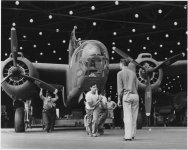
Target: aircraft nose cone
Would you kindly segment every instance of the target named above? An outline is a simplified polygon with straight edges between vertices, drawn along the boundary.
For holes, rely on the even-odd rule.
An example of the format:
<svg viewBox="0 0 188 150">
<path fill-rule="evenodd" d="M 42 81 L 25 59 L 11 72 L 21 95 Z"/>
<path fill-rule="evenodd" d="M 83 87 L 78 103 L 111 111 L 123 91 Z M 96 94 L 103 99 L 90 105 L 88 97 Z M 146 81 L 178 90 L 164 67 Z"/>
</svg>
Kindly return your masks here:
<svg viewBox="0 0 188 150">
<path fill-rule="evenodd" d="M 92 43 L 88 43 L 83 49 L 83 56 L 81 57 L 85 57 L 97 55 L 101 55 L 101 52 L 100 47 Z"/>
</svg>

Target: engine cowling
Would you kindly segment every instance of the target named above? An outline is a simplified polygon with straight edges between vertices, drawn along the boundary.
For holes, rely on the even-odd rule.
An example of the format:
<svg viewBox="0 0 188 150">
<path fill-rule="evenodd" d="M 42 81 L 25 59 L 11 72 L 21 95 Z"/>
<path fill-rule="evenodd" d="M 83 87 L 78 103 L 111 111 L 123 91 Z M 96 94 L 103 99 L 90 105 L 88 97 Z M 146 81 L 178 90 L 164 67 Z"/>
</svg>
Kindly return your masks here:
<svg viewBox="0 0 188 150">
<path fill-rule="evenodd" d="M 150 56 L 152 55 L 148 53 L 144 53 L 140 55 L 139 55 L 137 59 L 136 58 L 136 62 L 137 62 L 142 66 L 147 68 L 151 68 L 149 69 L 156 67 L 158 64 L 159 63 Z M 129 65 L 129 69 L 130 68 L 136 72 L 137 79 L 139 84 L 139 88 L 143 90 L 145 90 L 146 86 L 146 78 L 145 73 L 144 73 L 142 68 L 139 67 L 132 63 Z M 159 69 L 151 73 L 150 77 L 151 79 L 150 83 L 151 85 L 152 90 L 158 90 L 159 87 L 161 83 L 163 77 L 163 73 L 162 69 Z"/>
<path fill-rule="evenodd" d="M 10 77 L 7 80 L 2 83 L 2 87 L 5 92 L 13 99 L 25 99 L 29 98 L 34 94 L 36 87 L 33 83 L 29 81 L 24 77 L 18 75 L 14 75 Z M 17 58 L 17 68 L 18 72 L 26 75 L 31 76 L 38 78 L 38 73 L 37 71 L 29 60 L 24 57 L 23 57 L 22 53 L 18 53 L 21 55 L 18 57 Z M 14 69 L 12 56 L 10 55 L 9 59 L 8 57 L 3 63 L 2 61 L 1 70 L 1 79 L 5 78 L 7 76 L 12 73 Z"/>
</svg>

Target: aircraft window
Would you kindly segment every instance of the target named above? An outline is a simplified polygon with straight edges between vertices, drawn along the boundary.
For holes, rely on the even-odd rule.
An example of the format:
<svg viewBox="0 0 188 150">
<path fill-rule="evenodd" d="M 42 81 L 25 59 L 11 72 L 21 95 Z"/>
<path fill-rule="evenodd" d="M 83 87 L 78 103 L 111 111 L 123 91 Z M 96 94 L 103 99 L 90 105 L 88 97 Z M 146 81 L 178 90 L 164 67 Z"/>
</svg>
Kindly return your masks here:
<svg viewBox="0 0 188 150">
<path fill-rule="evenodd" d="M 151 55 L 142 55 L 142 58 L 151 58 Z"/>
</svg>

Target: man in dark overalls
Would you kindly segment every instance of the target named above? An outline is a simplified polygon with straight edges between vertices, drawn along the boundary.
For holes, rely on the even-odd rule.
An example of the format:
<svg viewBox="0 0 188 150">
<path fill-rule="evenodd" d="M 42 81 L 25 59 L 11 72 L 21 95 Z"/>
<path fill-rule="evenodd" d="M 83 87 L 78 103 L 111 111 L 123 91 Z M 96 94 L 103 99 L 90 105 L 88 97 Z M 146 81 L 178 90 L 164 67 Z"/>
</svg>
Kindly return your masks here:
<svg viewBox="0 0 188 150">
<path fill-rule="evenodd" d="M 54 93 L 55 94 L 55 98 L 52 98 L 52 96 L 47 90 L 46 96 L 47 97 L 43 96 L 43 89 L 41 88 L 39 96 L 40 96 L 40 97 L 43 101 L 43 109 L 42 113 L 43 111 L 42 115 L 44 124 L 45 124 L 46 130 L 48 133 L 52 130 L 53 130 L 54 124 L 55 124 L 56 114 L 56 106 L 55 102 L 58 100 L 58 96 L 57 94 L 58 90 L 56 89 Z"/>
</svg>

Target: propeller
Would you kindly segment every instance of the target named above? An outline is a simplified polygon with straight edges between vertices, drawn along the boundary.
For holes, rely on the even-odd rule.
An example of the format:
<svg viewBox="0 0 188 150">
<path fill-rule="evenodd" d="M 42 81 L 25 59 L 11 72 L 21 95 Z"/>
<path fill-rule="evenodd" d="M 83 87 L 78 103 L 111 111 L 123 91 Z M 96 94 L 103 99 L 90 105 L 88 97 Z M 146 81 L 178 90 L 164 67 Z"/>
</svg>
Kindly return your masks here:
<svg viewBox="0 0 188 150">
<path fill-rule="evenodd" d="M 150 82 L 150 78 L 151 79 L 149 75 L 147 75 L 146 87 L 145 92 L 145 108 L 146 116 L 150 116 L 151 109 L 152 97 L 152 90 Z"/>
<path fill-rule="evenodd" d="M 154 68 L 153 69 L 152 71 L 154 71 L 158 69 L 163 68 L 172 64 L 175 62 L 179 59 L 185 56 L 185 53 L 182 53 L 178 54 L 168 59 Z"/>
<path fill-rule="evenodd" d="M 53 92 L 57 89 L 55 88 L 49 84 L 45 82 L 34 77 L 22 74 L 20 75 L 26 78 L 30 81 L 37 85 L 39 88 L 42 88 L 47 90 L 51 92 Z"/>
<path fill-rule="evenodd" d="M 11 28 L 11 51 L 13 59 L 13 64 L 16 68 L 17 64 L 17 58 L 18 44 L 17 40 L 16 29 L 15 28 Z"/>
<path fill-rule="evenodd" d="M 116 47 L 114 51 L 116 51 L 119 55 L 133 63 L 138 66 L 144 70 L 146 69 L 137 62 L 125 53 L 121 50 L 117 48 Z"/>
<path fill-rule="evenodd" d="M 150 116 L 152 100 L 152 90 L 150 82 L 152 73 L 157 70 L 161 68 L 163 68 L 170 65 L 175 62 L 179 59 L 185 56 L 185 53 L 181 53 L 174 56 L 168 59 L 154 68 L 144 67 L 139 64 L 124 52 L 121 50 L 117 48 L 115 48 L 115 50 L 118 54 L 124 58 L 129 60 L 135 64 L 136 65 L 143 69 L 143 71 L 145 75 L 146 84 L 145 95 L 145 108 L 146 116 Z"/>
<path fill-rule="evenodd" d="M 10 74 L 6 76 L 6 77 L 2 79 L 1 84 L 6 81 L 11 77 L 17 77 L 21 76 L 27 79 L 35 84 L 41 88 L 43 88 L 51 92 L 55 92 L 56 88 L 55 88 L 49 84 L 34 77 L 23 74 L 23 73 L 24 72 L 20 71 L 20 67 L 17 65 L 17 61 L 18 45 L 16 31 L 16 29 L 15 28 L 11 28 L 11 51 L 13 59 L 13 66 Z"/>
</svg>

